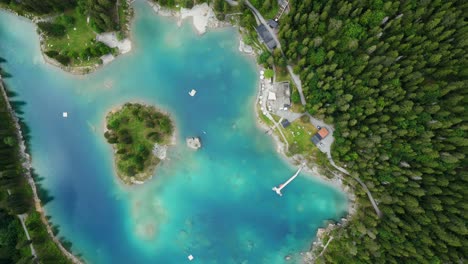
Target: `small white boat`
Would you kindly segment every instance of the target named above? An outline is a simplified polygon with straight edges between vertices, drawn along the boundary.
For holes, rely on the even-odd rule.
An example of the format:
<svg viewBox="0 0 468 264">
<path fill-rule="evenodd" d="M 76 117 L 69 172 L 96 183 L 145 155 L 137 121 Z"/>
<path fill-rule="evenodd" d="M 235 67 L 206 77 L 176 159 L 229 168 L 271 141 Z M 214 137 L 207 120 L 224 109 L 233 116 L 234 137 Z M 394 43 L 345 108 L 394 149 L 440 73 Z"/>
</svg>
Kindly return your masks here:
<svg viewBox="0 0 468 264">
<path fill-rule="evenodd" d="M 193 95 L 194 97 L 197 91 L 194 89 L 192 89 L 189 93 L 189 95 L 193 97 Z"/>
</svg>

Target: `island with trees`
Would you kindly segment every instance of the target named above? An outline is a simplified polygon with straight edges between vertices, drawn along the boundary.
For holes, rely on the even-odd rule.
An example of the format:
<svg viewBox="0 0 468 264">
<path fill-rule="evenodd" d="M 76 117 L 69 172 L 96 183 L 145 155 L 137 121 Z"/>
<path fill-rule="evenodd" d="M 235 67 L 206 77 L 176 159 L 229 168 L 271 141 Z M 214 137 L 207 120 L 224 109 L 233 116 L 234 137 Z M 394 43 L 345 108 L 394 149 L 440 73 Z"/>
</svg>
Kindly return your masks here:
<svg viewBox="0 0 468 264">
<path fill-rule="evenodd" d="M 104 135 L 108 142 L 113 146 L 115 153 L 114 159 L 118 177 L 126 184 L 140 184 L 152 177 L 154 170 L 161 160 L 165 158 L 167 146 L 172 143 L 174 129 L 173 124 L 168 115 L 159 111 L 154 107 L 136 103 L 126 103 L 120 108 L 109 113 L 106 118 L 106 126 L 107 130 Z"/>
</svg>

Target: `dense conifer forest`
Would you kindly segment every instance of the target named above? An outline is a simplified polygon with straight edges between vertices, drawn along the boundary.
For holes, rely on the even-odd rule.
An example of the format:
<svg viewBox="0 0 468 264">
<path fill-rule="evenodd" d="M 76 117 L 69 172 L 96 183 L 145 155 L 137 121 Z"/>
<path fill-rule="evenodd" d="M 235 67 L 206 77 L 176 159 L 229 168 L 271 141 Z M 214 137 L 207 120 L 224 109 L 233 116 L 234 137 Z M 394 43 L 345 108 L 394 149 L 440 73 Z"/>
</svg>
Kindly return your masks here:
<svg viewBox="0 0 468 264">
<path fill-rule="evenodd" d="M 468 65 L 467 60 L 468 28 L 467 23 L 468 1 L 388 1 L 376 0 L 356 1 L 330 0 L 324 1 L 290 1 L 291 11 L 283 21 L 279 35 L 288 60 L 295 65 L 295 71 L 300 74 L 307 102 L 306 111 L 335 125 L 336 140 L 333 146 L 333 157 L 367 183 L 384 214 L 383 218 L 378 219 L 364 193 L 360 193 L 359 211 L 347 228 L 335 230 L 332 234 L 335 238 L 328 247 L 321 261 L 332 263 L 372 263 L 460 263 L 467 259 L 468 251 L 467 206 L 468 179 L 467 170 L 467 87 Z"/>
</svg>

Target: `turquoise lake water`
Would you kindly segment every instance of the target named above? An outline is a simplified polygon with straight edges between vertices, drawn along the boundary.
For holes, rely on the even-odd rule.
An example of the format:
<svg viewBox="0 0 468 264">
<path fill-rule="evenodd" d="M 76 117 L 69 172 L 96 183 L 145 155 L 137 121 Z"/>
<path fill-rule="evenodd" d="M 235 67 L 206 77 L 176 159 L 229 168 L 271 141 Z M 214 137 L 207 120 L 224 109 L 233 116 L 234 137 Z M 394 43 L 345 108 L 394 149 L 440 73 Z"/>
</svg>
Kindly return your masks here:
<svg viewBox="0 0 468 264">
<path fill-rule="evenodd" d="M 32 23 L 0 11 L 0 55 L 9 61 L 2 66 L 14 76 L 6 80 L 8 87 L 18 93 L 18 99 L 25 101 L 24 117 L 31 129 L 31 151 L 35 170 L 43 179 L 43 185 L 54 199 L 46 205 L 46 212 L 60 228 L 60 235 L 74 243 L 72 249 L 90 263 L 188 263 L 187 255 L 191 254 L 196 258 L 191 263 L 284 263 L 284 257 L 290 253 L 297 263 L 301 258 L 299 252 L 308 250 L 317 230 L 327 219 L 338 219 L 346 213 L 347 201 L 345 194 L 309 176 L 302 174 L 286 188 L 281 198 L 270 189 L 291 176 L 295 171 L 276 153 L 274 143 L 256 124 L 253 108 L 258 76 L 254 61 L 237 52 L 238 36 L 235 29 L 216 30 L 199 37 L 187 21 L 180 29 L 172 20 L 156 16 L 144 1 L 135 3 L 136 17 L 132 27 L 133 37 L 133 50 L 92 74 L 84 76 L 74 76 L 44 63 L 39 50 L 39 40 Z M 103 137 L 103 121 L 108 110 L 127 101 L 140 101 L 155 105 L 171 113 L 177 128 L 177 145 L 170 150 L 169 157 L 156 171 L 152 180 L 143 185 L 129 187 L 121 185 L 113 173 L 112 150 Z M 184 143 L 187 136 L 201 136 L 204 146 L 197 152 L 189 150 Z M 198 92 L 194 98 L 187 94 L 194 87 Z M 64 111 L 68 112 L 68 118 L 61 117 Z"/>
</svg>

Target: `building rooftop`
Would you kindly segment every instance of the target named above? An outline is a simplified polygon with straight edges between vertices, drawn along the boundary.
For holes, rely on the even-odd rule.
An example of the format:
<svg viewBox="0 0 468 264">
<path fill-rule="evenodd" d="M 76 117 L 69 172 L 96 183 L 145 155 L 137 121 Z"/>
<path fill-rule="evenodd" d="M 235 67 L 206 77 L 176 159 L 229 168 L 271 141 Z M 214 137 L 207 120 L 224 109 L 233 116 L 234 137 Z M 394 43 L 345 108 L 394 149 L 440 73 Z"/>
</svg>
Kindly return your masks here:
<svg viewBox="0 0 468 264">
<path fill-rule="evenodd" d="M 319 135 L 317 134 L 315 134 L 315 135 L 311 137 L 311 141 L 316 145 L 320 142 L 321 139 Z"/>
<path fill-rule="evenodd" d="M 276 47 L 276 43 L 272 36 L 266 27 L 262 24 L 256 28 L 256 29 L 259 35 L 263 41 L 267 46 L 269 49 L 273 49 Z"/>
<path fill-rule="evenodd" d="M 275 83 L 270 91 L 272 93 L 274 93 L 274 100 L 270 100 L 270 96 L 268 96 L 268 97 L 270 101 L 268 102 L 271 106 L 271 107 L 275 113 L 276 112 L 280 110 L 284 110 L 289 108 L 291 104 L 291 93 L 290 89 L 289 82 L 282 82 L 278 83 Z"/>
<path fill-rule="evenodd" d="M 329 134 L 329 132 L 327 128 L 321 128 L 311 139 L 312 142 L 316 145 Z"/>
<path fill-rule="evenodd" d="M 268 95 L 268 100 L 272 100 L 273 101 L 277 99 L 276 96 L 277 95 L 273 92 L 269 92 Z"/>
<path fill-rule="evenodd" d="M 267 23 L 270 27 L 274 29 L 278 28 L 279 25 L 278 22 L 272 19 L 271 19 L 267 21 Z"/>
<path fill-rule="evenodd" d="M 320 135 L 321 139 L 325 138 L 329 133 L 328 129 L 323 127 L 316 133 Z"/>
<path fill-rule="evenodd" d="M 291 123 L 288 121 L 290 120 L 284 119 L 281 123 L 284 129 L 285 128 L 287 127 L 290 126 Z"/>
</svg>

